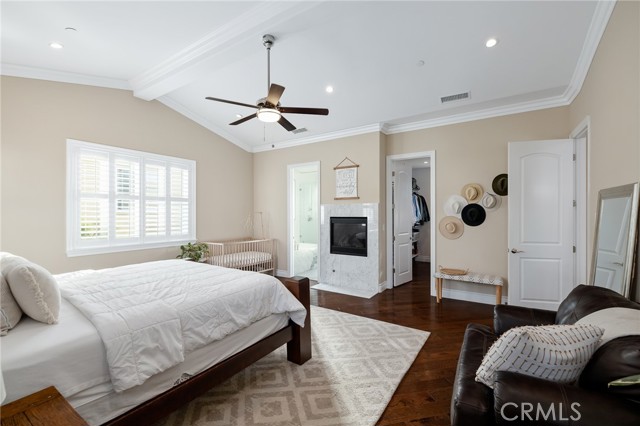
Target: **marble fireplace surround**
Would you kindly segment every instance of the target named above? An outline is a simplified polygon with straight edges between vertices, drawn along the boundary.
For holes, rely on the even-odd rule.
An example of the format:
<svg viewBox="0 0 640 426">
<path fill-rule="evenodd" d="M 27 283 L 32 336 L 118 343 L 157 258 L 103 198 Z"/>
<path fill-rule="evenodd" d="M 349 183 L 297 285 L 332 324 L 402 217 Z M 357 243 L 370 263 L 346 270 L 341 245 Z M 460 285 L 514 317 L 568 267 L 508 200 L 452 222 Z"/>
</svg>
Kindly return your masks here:
<svg viewBox="0 0 640 426">
<path fill-rule="evenodd" d="M 378 293 L 379 249 L 379 238 L 378 203 L 354 203 L 352 204 L 322 204 L 320 210 L 320 234 L 319 275 L 318 284 L 313 288 L 368 298 Z M 355 256 L 330 253 L 330 219 L 332 217 L 367 217 L 367 257 Z"/>
</svg>

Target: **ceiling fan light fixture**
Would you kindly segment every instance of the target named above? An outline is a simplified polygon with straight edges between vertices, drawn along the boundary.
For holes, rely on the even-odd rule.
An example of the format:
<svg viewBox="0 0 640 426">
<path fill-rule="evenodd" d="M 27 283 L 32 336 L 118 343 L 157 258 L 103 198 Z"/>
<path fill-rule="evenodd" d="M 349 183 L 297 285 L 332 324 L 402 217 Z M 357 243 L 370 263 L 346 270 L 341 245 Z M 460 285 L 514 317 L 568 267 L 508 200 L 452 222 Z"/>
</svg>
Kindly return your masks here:
<svg viewBox="0 0 640 426">
<path fill-rule="evenodd" d="M 281 113 L 277 109 L 271 108 L 260 108 L 257 113 L 257 117 L 260 121 L 269 123 L 271 122 L 275 122 L 279 121 L 281 117 Z"/>
</svg>

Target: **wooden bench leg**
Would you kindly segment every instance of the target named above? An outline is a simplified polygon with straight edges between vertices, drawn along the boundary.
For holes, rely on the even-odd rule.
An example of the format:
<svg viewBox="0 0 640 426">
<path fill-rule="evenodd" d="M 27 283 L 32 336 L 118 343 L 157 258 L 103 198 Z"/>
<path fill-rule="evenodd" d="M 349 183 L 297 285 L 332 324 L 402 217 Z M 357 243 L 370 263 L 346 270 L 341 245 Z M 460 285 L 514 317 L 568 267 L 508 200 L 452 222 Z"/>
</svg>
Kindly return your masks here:
<svg viewBox="0 0 640 426">
<path fill-rule="evenodd" d="M 442 278 L 436 278 L 436 300 L 439 304 L 442 298 Z"/>
<path fill-rule="evenodd" d="M 496 305 L 500 305 L 501 304 L 502 294 L 502 286 L 496 286 Z"/>
</svg>

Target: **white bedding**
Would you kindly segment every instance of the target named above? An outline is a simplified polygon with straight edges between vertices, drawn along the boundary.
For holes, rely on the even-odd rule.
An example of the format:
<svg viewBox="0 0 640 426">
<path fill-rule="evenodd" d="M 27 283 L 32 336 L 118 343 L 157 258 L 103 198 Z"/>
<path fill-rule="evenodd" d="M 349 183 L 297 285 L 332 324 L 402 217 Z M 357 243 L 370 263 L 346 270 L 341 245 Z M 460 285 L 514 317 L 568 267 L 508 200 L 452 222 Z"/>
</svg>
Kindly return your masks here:
<svg viewBox="0 0 640 426">
<path fill-rule="evenodd" d="M 186 355 L 184 362 L 152 377 L 143 384 L 119 393 L 114 392 L 110 381 L 104 348 L 96 329 L 86 317 L 63 298 L 61 306 L 59 324 L 48 325 L 24 317 L 17 326 L 1 339 L 3 377 L 7 396 L 3 403 L 8 403 L 51 385 L 55 386 L 83 418 L 91 425 L 99 425 L 129 410 L 147 400 L 171 388 L 184 373 L 194 375 L 222 361 L 286 326 L 289 318 L 286 314 L 272 315 L 259 321 L 244 329 Z"/>
<path fill-rule="evenodd" d="M 7 397 L 3 403 L 7 403 L 54 384 L 65 397 L 110 381 L 108 367 L 106 362 L 104 346 L 95 328 L 85 316 L 66 300 L 62 299 L 58 324 L 48 325 L 31 319 L 25 316 L 14 329 L 1 339 L 2 351 L 2 369 Z"/>
<path fill-rule="evenodd" d="M 113 387 L 118 392 L 141 384 L 150 377 L 183 361 L 185 354 L 228 335 L 272 314 L 288 313 L 294 322 L 303 326 L 306 313 L 304 308 L 278 280 L 271 276 L 181 260 L 166 260 L 93 271 L 82 271 L 56 276 L 64 297 L 89 318 L 100 334 L 106 350 L 106 357 Z"/>
</svg>

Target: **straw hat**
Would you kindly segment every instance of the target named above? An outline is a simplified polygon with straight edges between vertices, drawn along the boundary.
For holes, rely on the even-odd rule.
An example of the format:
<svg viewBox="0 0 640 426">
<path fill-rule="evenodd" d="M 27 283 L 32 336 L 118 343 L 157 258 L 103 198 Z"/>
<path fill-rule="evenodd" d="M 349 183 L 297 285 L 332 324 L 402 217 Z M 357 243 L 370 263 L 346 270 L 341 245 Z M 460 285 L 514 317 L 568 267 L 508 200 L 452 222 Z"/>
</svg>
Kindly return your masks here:
<svg viewBox="0 0 640 426">
<path fill-rule="evenodd" d="M 508 175 L 505 173 L 497 175 L 493 180 L 492 185 L 493 191 L 498 195 L 504 196 L 508 195 Z"/>
<path fill-rule="evenodd" d="M 462 221 L 467 225 L 472 226 L 478 226 L 482 224 L 486 218 L 486 212 L 483 207 L 478 204 L 469 204 L 465 206 L 461 214 Z"/>
<path fill-rule="evenodd" d="M 446 216 L 451 216 L 460 217 L 463 208 L 468 204 L 467 200 L 463 197 L 459 195 L 455 194 L 450 196 L 445 202 L 443 208 Z"/>
<path fill-rule="evenodd" d="M 462 189 L 461 193 L 466 199 L 470 203 L 476 203 L 481 200 L 484 193 L 484 191 L 481 185 L 476 183 L 472 183 L 465 185 Z"/>
<path fill-rule="evenodd" d="M 456 217 L 450 216 L 446 216 L 440 221 L 439 225 L 439 229 L 441 233 L 445 238 L 450 239 L 457 239 L 463 234 L 464 230 L 464 225 L 461 220 Z"/>
<path fill-rule="evenodd" d="M 501 205 L 502 198 L 500 196 L 487 192 L 486 191 L 480 203 L 480 204 L 484 209 L 490 211 L 497 210 Z"/>
</svg>

